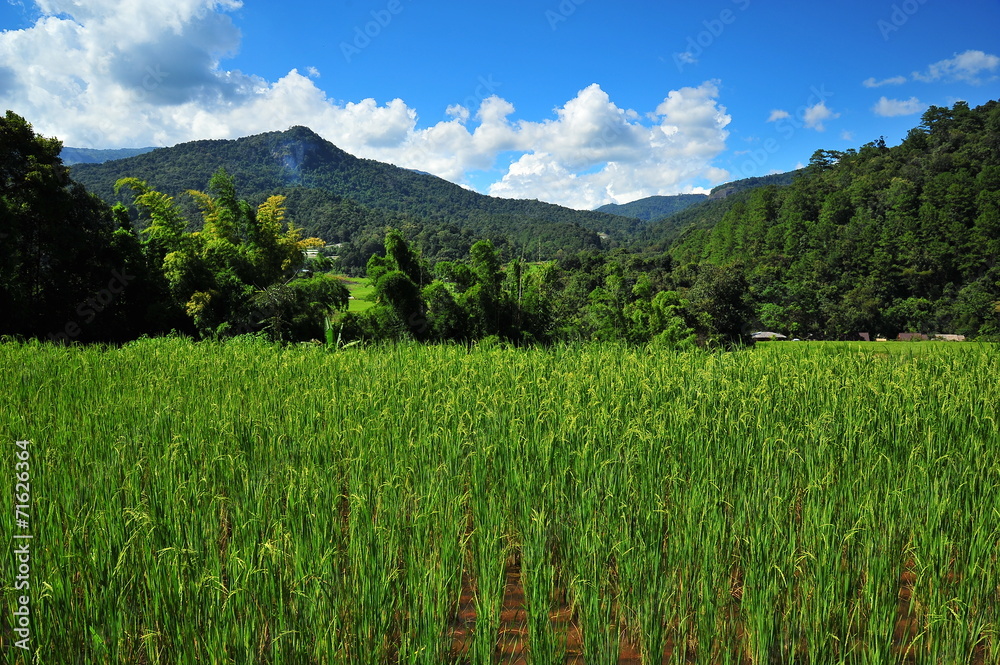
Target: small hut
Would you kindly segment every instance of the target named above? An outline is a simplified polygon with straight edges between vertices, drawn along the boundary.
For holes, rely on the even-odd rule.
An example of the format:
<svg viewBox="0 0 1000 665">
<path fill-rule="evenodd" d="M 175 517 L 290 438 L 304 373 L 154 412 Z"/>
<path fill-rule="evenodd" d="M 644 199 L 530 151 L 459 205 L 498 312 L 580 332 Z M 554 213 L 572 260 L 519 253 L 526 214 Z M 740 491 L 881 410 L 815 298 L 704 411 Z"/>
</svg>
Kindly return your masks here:
<svg viewBox="0 0 1000 665">
<path fill-rule="evenodd" d="M 787 336 L 775 332 L 765 331 L 753 333 L 752 332 L 751 339 L 754 342 L 788 340 Z"/>
</svg>

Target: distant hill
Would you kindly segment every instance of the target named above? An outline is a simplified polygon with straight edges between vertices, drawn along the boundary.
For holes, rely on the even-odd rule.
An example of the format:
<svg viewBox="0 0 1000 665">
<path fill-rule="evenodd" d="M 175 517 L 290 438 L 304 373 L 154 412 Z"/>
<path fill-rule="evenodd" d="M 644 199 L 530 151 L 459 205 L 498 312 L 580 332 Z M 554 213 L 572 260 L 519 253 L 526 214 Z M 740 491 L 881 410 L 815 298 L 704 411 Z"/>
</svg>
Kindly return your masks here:
<svg viewBox="0 0 1000 665">
<path fill-rule="evenodd" d="M 708 230 L 721 220 L 724 214 L 740 200 L 745 199 L 751 190 L 734 191 L 732 196 L 707 197 L 702 201 L 674 214 L 651 222 L 637 234 L 634 246 L 659 251 L 664 251 L 683 234 Z"/>
<path fill-rule="evenodd" d="M 796 171 L 759 177 L 753 177 L 722 184 L 712 189 L 710 194 L 676 212 L 653 220 L 636 234 L 634 246 L 660 251 L 664 251 L 683 234 L 698 234 L 711 229 L 735 205 L 747 199 L 750 191 L 764 187 L 785 187 L 792 184 L 796 177 L 804 173 L 804 168 Z"/>
<path fill-rule="evenodd" d="M 791 184 L 793 180 L 802 170 L 759 177 L 753 177 L 725 183 L 712 189 L 710 195 L 696 194 L 688 194 L 649 197 L 625 204 L 609 204 L 599 207 L 597 211 L 634 218 L 647 222 L 665 222 L 665 224 L 657 224 L 658 228 L 668 229 L 686 226 L 695 219 L 704 218 L 706 211 L 716 210 L 713 206 L 699 208 L 689 215 L 681 215 L 688 210 L 712 200 L 723 199 L 733 194 L 769 185 L 784 186 Z M 650 234 L 645 227 L 640 235 L 646 239 L 658 234 Z M 722 215 L 707 214 L 714 222 Z"/>
<path fill-rule="evenodd" d="M 724 198 L 735 193 L 769 185 L 780 186 L 790 185 L 795 177 L 803 173 L 804 169 L 789 172 L 757 177 L 752 177 L 731 182 L 720 185 L 711 190 L 710 198 Z"/>
<path fill-rule="evenodd" d="M 297 225 L 329 242 L 348 243 L 343 252 L 349 264 L 366 260 L 388 226 L 400 226 L 428 258 L 451 258 L 463 255 L 476 239 L 492 238 L 508 256 L 520 254 L 536 259 L 553 258 L 560 250 L 568 252 L 605 247 L 628 238 L 642 224 L 638 220 L 596 211 L 579 211 L 533 200 L 500 199 L 476 193 L 432 175 L 350 155 L 304 126 L 233 140 L 208 140 L 191 142 L 104 164 L 78 164 L 72 168 L 72 177 L 108 202 L 115 202 L 114 181 L 127 176 L 140 178 L 194 210 L 184 191 L 204 189 L 213 173 L 222 166 L 234 177 L 240 196 L 255 204 L 276 193 L 289 195 L 288 214 Z"/>
<path fill-rule="evenodd" d="M 667 196 L 654 196 L 641 199 L 625 204 L 607 204 L 596 209 L 597 211 L 639 219 L 647 222 L 665 217 L 679 212 L 695 204 L 707 199 L 709 195 L 699 194 L 680 194 Z"/>
<path fill-rule="evenodd" d="M 155 147 L 114 149 L 95 149 L 66 147 L 64 146 L 60 154 L 64 164 L 71 165 L 86 163 L 99 163 L 131 157 L 154 151 Z"/>
</svg>

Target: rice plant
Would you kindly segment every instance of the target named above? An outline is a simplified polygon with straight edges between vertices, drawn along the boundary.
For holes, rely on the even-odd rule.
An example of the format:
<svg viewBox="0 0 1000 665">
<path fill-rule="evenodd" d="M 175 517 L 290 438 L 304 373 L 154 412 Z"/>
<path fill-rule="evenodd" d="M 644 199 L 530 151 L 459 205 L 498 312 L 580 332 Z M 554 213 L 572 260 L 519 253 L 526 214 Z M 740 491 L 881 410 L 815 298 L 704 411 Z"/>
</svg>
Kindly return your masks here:
<svg viewBox="0 0 1000 665">
<path fill-rule="evenodd" d="M 989 345 L 789 344 L 728 353 L 678 352 L 610 345 L 518 349 L 403 345 L 342 349 L 275 346 L 252 338 L 205 344 L 169 337 L 112 348 L 0 343 L 0 436 L 7 442 L 31 440 L 31 639 L 28 651 L 13 646 L 12 618 L 22 590 L 4 575 L 3 663 L 496 663 L 506 571 L 519 564 L 525 598 L 524 655 L 529 662 L 562 663 L 580 650 L 587 663 L 614 663 L 625 644 L 637 645 L 644 662 L 755 663 L 991 663 L 1000 659 L 1000 382 L 1000 353 Z M 474 599 L 475 621 L 467 644 L 455 646 L 453 629 L 463 593 Z M 14 457 L 1 485 L 8 498 L 15 495 Z M 1 519 L 8 533 L 22 532 L 10 510 Z M 571 612 L 569 627 L 552 619 Z"/>
</svg>

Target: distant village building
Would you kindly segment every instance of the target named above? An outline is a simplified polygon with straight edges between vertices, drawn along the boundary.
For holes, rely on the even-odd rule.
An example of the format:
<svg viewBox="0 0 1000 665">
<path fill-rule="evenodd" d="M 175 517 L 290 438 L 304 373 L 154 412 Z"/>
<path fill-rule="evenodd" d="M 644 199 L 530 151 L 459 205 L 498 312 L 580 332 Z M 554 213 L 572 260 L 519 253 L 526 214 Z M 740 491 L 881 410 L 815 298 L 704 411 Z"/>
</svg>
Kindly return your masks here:
<svg viewBox="0 0 1000 665">
<path fill-rule="evenodd" d="M 858 334 L 860 338 L 864 341 L 869 342 L 871 341 L 870 333 L 866 332 L 859 332 Z"/>
<path fill-rule="evenodd" d="M 751 334 L 751 340 L 755 342 L 762 341 L 771 341 L 788 340 L 787 336 L 774 332 L 766 331 L 762 331 Z"/>
<path fill-rule="evenodd" d="M 954 341 L 961 342 L 966 340 L 965 335 L 953 334 L 939 334 L 935 336 L 935 339 L 945 341 Z"/>
<path fill-rule="evenodd" d="M 899 333 L 897 340 L 900 341 L 925 341 L 929 339 L 927 335 L 919 333 Z"/>
</svg>

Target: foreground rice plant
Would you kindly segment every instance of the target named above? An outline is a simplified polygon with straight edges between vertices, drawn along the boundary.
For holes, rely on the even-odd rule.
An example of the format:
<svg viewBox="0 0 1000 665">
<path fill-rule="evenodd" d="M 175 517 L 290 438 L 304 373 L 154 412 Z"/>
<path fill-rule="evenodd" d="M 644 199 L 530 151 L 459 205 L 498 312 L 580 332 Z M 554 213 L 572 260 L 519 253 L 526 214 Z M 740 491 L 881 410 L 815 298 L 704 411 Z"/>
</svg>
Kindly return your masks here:
<svg viewBox="0 0 1000 665">
<path fill-rule="evenodd" d="M 392 346 L 329 352 L 319 348 L 283 348 L 248 339 L 215 345 L 161 338 L 110 349 L 7 343 L 0 346 L 0 436 L 12 452 L 15 440 L 32 440 L 32 650 L 12 648 L 10 627 L 2 633 L 4 663 L 495 663 L 506 568 L 516 566 L 524 587 L 523 655 L 532 663 L 558 663 L 578 647 L 587 663 L 613 663 L 626 644 L 636 645 L 645 662 L 754 663 L 991 663 L 1000 658 L 1000 358 L 995 346 L 781 344 L 733 353 L 673 353 L 608 345 L 541 349 Z M 475 592 L 475 623 L 470 643 L 457 648 L 452 638 L 463 582 Z M 20 592 L 5 574 L 3 624 L 9 627 Z M 551 618 L 568 602 L 579 646 Z M 2 491 L 14 495 L 13 455 L 8 455 Z M 15 531 L 14 514 L 2 517 L 7 534 Z"/>
</svg>

